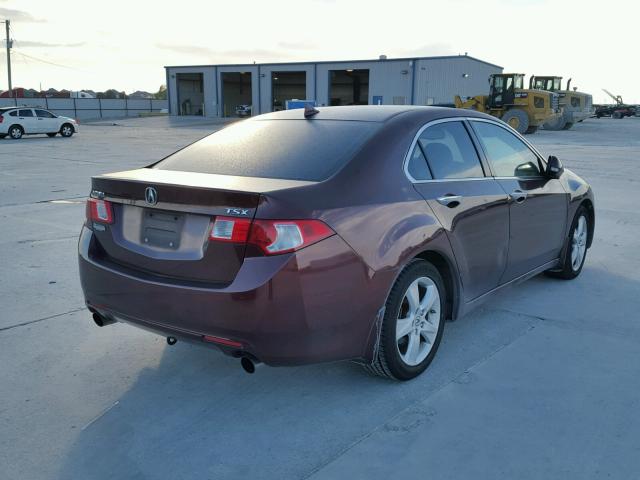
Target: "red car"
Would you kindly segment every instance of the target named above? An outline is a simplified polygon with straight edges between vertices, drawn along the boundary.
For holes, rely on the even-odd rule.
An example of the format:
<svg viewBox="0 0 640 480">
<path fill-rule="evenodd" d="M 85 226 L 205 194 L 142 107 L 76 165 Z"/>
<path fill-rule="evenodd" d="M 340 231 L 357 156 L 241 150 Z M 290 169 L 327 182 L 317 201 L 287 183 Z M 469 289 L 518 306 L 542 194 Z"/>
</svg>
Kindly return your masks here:
<svg viewBox="0 0 640 480">
<path fill-rule="evenodd" d="M 214 346 L 240 359 L 248 372 L 260 361 L 270 365 L 291 365 L 348 359 L 358 361 L 374 373 L 400 380 L 411 379 L 426 369 L 437 351 L 445 320 L 460 317 L 497 290 L 542 272 L 566 279 L 579 275 L 592 240 L 595 221 L 593 194 L 589 185 L 550 156 L 546 161 L 523 137 L 497 119 L 473 111 L 433 107 L 357 106 L 281 111 L 233 124 L 145 168 L 94 177 L 79 245 L 80 276 L 86 302 L 98 326 L 121 321 L 160 333 L 172 344 L 179 338 Z"/>
</svg>

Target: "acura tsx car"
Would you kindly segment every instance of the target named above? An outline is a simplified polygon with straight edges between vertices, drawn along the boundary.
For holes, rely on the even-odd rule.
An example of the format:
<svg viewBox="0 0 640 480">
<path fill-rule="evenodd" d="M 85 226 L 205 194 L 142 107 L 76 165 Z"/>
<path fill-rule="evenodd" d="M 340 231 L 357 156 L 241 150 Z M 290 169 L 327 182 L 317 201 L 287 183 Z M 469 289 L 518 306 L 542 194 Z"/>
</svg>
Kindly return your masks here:
<svg viewBox="0 0 640 480">
<path fill-rule="evenodd" d="M 349 106 L 275 112 L 237 122 L 144 168 L 93 177 L 86 219 L 79 240 L 79 268 L 86 304 L 98 326 L 121 321 L 157 332 L 173 344 L 178 338 L 213 346 L 240 360 L 249 372 L 260 362 L 273 366 L 344 360 L 356 360 L 374 374 L 408 381 L 425 370 L 437 352 L 445 321 L 459 318 L 498 290 L 541 273 L 568 280 L 580 275 L 595 229 L 594 198 L 591 187 L 552 156 L 545 160 L 532 145 L 502 121 L 473 111 L 433 107 L 387 106 Z"/>
</svg>

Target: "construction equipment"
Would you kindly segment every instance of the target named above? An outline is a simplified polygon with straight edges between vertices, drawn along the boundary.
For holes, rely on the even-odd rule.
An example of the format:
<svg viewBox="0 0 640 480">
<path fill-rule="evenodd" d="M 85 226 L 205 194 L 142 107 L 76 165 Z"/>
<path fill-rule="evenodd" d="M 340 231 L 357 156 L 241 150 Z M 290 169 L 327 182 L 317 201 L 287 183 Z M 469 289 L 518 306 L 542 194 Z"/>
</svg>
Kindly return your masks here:
<svg viewBox="0 0 640 480">
<path fill-rule="evenodd" d="M 455 96 L 454 102 L 456 107 L 470 109 L 490 114 L 503 120 L 520 133 L 534 133 L 544 122 L 551 121 L 562 115 L 559 105 L 559 97 L 557 93 L 531 89 L 524 89 L 523 85 L 524 79 L 524 74 L 511 74 L 492 74 L 489 78 L 489 95 L 479 95 L 462 100 L 460 96 Z"/>
<path fill-rule="evenodd" d="M 581 122 L 585 119 L 591 117 L 595 111 L 592 101 L 592 95 L 583 92 L 579 92 L 576 88 L 570 90 L 571 79 L 567 80 L 566 88 L 562 90 L 562 77 L 556 76 L 536 76 L 532 75 L 528 86 L 532 89 L 544 90 L 557 93 L 559 96 L 559 102 L 563 115 L 555 119 L 546 121 L 542 126 L 547 130 L 567 130 L 573 127 L 575 123 Z"/>
<path fill-rule="evenodd" d="M 626 116 L 633 116 L 638 114 L 638 107 L 636 106 L 628 105 L 624 103 L 620 95 L 615 95 L 606 89 L 602 90 L 616 102 L 614 105 L 598 105 L 595 112 L 595 116 L 598 118 L 605 116 L 610 116 L 616 119 L 620 119 Z"/>
</svg>

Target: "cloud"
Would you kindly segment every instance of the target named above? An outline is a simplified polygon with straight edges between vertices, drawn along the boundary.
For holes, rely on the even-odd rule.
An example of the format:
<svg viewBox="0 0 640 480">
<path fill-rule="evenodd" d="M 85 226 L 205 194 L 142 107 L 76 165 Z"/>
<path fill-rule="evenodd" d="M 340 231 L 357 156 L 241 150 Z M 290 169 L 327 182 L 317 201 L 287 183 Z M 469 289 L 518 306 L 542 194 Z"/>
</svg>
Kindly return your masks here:
<svg viewBox="0 0 640 480">
<path fill-rule="evenodd" d="M 14 45 L 19 48 L 59 48 L 57 47 L 74 48 L 84 46 L 87 42 L 65 43 L 52 43 L 42 42 L 36 41 L 22 40 L 20 41 L 14 41 Z"/>
<path fill-rule="evenodd" d="M 311 43 L 299 42 L 279 42 L 277 46 L 284 49 L 293 50 L 310 50 L 317 49 L 317 45 Z"/>
<path fill-rule="evenodd" d="M 454 52 L 453 48 L 450 44 L 444 43 L 432 43 L 434 44 L 429 44 L 413 49 L 399 50 L 395 52 L 397 54 L 401 56 L 410 57 L 434 56 L 449 55 L 453 55 L 459 53 L 465 53 L 463 52 Z"/>
<path fill-rule="evenodd" d="M 290 57 L 286 52 L 266 49 L 242 49 L 218 50 L 207 47 L 192 45 L 173 45 L 158 43 L 155 46 L 160 49 L 195 56 L 205 56 L 215 60 L 213 62 L 221 61 L 241 63 L 263 62 L 267 60 L 275 60 Z"/>
<path fill-rule="evenodd" d="M 34 23 L 42 23 L 46 20 L 37 18 L 33 16 L 29 13 L 24 11 L 11 9 L 7 8 L 0 8 L 0 16 L 15 22 Z"/>
</svg>

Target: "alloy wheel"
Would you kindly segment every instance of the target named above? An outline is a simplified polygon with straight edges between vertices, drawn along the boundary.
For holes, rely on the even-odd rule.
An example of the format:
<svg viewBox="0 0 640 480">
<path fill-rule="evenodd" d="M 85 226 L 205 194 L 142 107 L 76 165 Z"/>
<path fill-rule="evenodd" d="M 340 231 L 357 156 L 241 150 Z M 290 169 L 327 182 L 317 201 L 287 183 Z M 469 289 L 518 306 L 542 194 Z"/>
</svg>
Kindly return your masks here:
<svg viewBox="0 0 640 480">
<path fill-rule="evenodd" d="M 571 249 L 571 266 L 574 271 L 578 271 L 585 257 L 587 240 L 587 221 L 585 216 L 581 215 L 579 218 L 573 233 Z"/>
<path fill-rule="evenodd" d="M 401 359 L 406 365 L 413 366 L 419 365 L 427 357 L 434 346 L 440 325 L 440 293 L 434 281 L 428 277 L 419 277 L 411 283 L 406 292 L 402 301 L 396 322 L 396 343 Z"/>
</svg>

